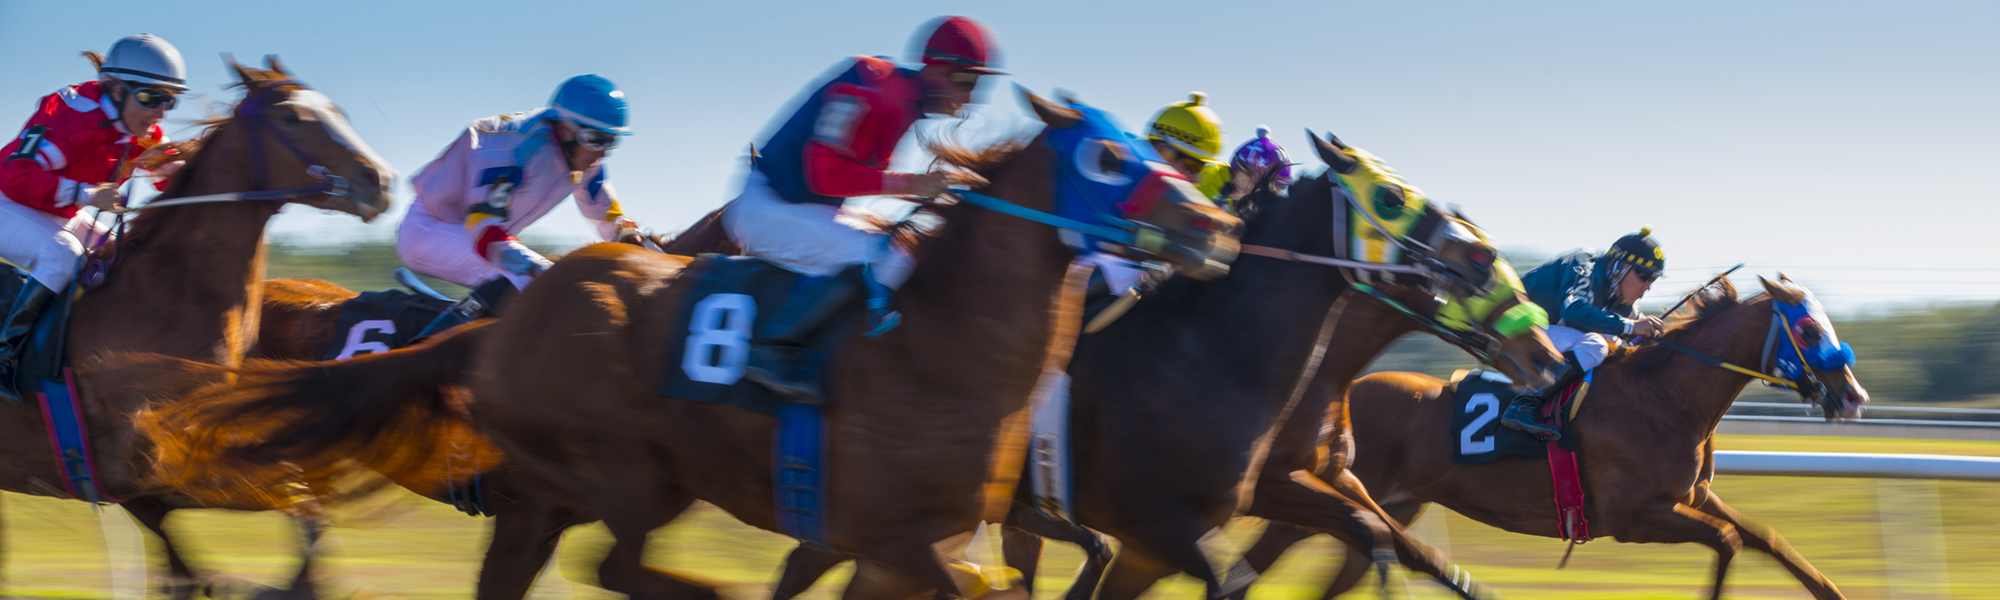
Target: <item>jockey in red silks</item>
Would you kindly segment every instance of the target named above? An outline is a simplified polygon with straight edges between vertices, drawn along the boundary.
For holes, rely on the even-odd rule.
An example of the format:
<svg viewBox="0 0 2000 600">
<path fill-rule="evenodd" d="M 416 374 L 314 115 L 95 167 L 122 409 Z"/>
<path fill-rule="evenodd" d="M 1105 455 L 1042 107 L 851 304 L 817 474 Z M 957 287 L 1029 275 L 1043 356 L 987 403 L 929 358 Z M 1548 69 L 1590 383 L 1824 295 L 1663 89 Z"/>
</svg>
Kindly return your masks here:
<svg viewBox="0 0 2000 600">
<path fill-rule="evenodd" d="M 883 195 L 928 200 L 946 191 L 946 178 L 940 173 L 917 174 L 887 170 L 896 146 L 915 122 L 928 115 L 955 116 L 971 101 L 981 76 L 995 74 L 991 34 L 980 24 L 962 16 L 937 19 L 922 47 L 920 69 L 903 68 L 883 57 L 855 57 L 833 78 L 820 84 L 760 149 L 740 195 L 721 214 L 726 232 L 746 253 L 798 273 L 832 278 L 820 287 L 804 286 L 757 329 L 745 376 L 799 401 L 814 402 L 820 395 L 818 383 L 793 376 L 807 338 L 825 322 L 866 295 L 870 285 L 898 288 L 914 266 L 908 254 L 888 243 L 887 237 L 842 210 L 849 197 Z"/>
<path fill-rule="evenodd" d="M 473 292 L 419 333 L 421 339 L 492 312 L 500 302 L 552 263 L 520 242 L 514 235 L 572 197 L 583 216 L 596 224 L 603 241 L 624 241 L 640 234 L 637 223 L 623 214 L 601 162 L 629 131 L 625 96 L 611 81 L 596 75 L 582 75 L 563 81 L 545 108 L 484 118 L 473 122 L 443 152 L 410 180 L 416 198 L 397 231 L 397 251 L 404 261 L 418 273 L 473 288 Z"/>
<path fill-rule="evenodd" d="M 70 285 L 87 250 L 86 240 L 97 241 L 110 233 L 82 207 L 112 208 L 123 202 L 119 189 L 130 177 L 135 159 L 145 150 L 167 141 L 159 122 L 177 103 L 177 96 L 186 90 L 184 61 L 177 49 L 159 37 L 143 34 L 119 39 L 105 56 L 85 53 L 98 67 L 98 80 L 66 87 L 42 98 L 22 129 L 0 152 L 0 256 L 32 273 L 0 325 L 0 397 L 19 403 L 14 374 L 21 346 L 44 306 Z M 173 162 L 160 170 L 159 188 L 180 165 Z"/>
</svg>

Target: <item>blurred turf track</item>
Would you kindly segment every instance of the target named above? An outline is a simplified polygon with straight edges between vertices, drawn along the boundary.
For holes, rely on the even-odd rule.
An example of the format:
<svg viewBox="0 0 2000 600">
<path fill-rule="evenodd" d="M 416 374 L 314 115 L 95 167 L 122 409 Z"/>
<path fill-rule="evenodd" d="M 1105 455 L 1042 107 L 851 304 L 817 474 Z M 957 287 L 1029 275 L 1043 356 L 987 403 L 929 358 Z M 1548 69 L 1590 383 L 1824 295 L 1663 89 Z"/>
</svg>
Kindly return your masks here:
<svg viewBox="0 0 2000 600">
<path fill-rule="evenodd" d="M 1454 560 L 1511 598 L 1691 598 L 1699 595 L 1714 554 L 1695 545 L 1631 545 L 1603 539 L 1580 547 L 1567 570 L 1554 570 L 1564 546 L 1553 540 L 1505 533 L 1440 510 L 1424 518 L 1443 518 Z M 426 500 L 403 494 L 348 511 L 325 543 L 323 570 L 336 598 L 364 588 L 374 598 L 469 598 L 488 523 Z M 1853 599 L 1887 598 L 1875 480 L 1721 476 L 1715 487 L 1721 496 L 1749 516 L 1777 528 Z M 5 493 L 6 596 L 29 598 L 96 598 L 109 596 L 109 570 L 98 518 L 82 503 Z M 730 598 L 761 598 L 791 543 L 786 537 L 744 527 L 717 509 L 703 505 L 656 534 L 647 562 L 719 582 Z M 291 573 L 296 538 L 280 515 L 182 510 L 169 525 L 184 535 L 194 564 L 245 580 L 274 585 Z M 2000 598 L 2000 483 L 1939 482 L 1953 598 Z M 1749 436 L 1723 436 L 1721 449 L 1922 453 L 2000 456 L 2000 442 Z M 1254 598 L 1315 598 L 1334 567 L 1334 545 L 1323 536 L 1300 546 L 1257 584 Z M 559 555 L 575 599 L 617 597 L 591 587 L 595 563 L 608 547 L 608 536 L 598 526 L 572 528 Z M 1730 598 L 1806 598 L 1794 581 L 1764 554 L 1742 553 L 1730 577 Z M 1038 597 L 1057 598 L 1080 556 L 1066 545 L 1049 545 Z M 1252 540 L 1263 524 L 1243 518 L 1215 548 L 1228 553 Z M 1151 597 L 1196 598 L 1202 591 L 1191 578 L 1176 577 L 1155 588 Z M 843 567 L 808 593 L 808 599 L 835 599 L 847 572 Z M 1438 588 L 1419 582 L 1410 585 L 1415 598 L 1444 598 Z M 1346 597 L 1373 597 L 1372 586 Z"/>
</svg>

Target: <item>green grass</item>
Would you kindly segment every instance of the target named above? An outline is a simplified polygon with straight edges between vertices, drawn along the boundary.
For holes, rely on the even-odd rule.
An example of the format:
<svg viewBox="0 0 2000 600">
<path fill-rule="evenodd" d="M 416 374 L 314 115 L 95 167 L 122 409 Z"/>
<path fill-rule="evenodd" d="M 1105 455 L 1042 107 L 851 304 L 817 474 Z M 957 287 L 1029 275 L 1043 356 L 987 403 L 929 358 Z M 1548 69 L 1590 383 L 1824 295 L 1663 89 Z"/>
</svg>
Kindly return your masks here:
<svg viewBox="0 0 2000 600">
<path fill-rule="evenodd" d="M 1567 570 L 1554 570 L 1564 546 L 1555 540 L 1505 533 L 1438 509 L 1416 528 L 1428 541 L 1449 547 L 1455 560 L 1485 582 L 1513 598 L 1692 598 L 1701 590 L 1714 555 L 1702 547 L 1621 544 L 1603 539 L 1580 547 Z M 325 543 L 325 571 L 336 591 L 369 590 L 378 598 L 469 598 L 488 524 L 438 504 L 405 495 L 347 512 Z M 1852 598 L 1888 598 L 1875 480 L 1722 476 L 1716 491 L 1746 514 L 1778 529 Z M 109 571 L 98 517 L 82 503 L 5 494 L 6 595 L 39 598 L 93 598 L 108 596 Z M 744 527 L 720 511 L 702 506 L 655 534 L 648 562 L 718 581 L 730 598 L 760 598 L 792 543 L 785 537 Z M 273 585 L 289 575 L 296 541 L 288 522 L 277 515 L 187 510 L 169 524 L 188 539 L 190 561 L 244 580 Z M 2000 598 L 2000 522 L 1992 512 L 2000 484 L 1940 481 L 1936 486 L 1941 506 L 1953 598 Z M 1722 449 L 1923 453 L 2000 456 L 2000 442 L 1751 436 L 1723 436 Z M 1261 580 L 1253 595 L 1259 598 L 1315 598 L 1334 568 L 1337 547 L 1323 537 L 1304 543 Z M 1745 553 L 1729 578 L 1731 598 L 1805 598 L 1802 589 L 1768 557 Z M 577 583 L 594 580 L 594 564 L 609 545 L 601 526 L 572 529 L 558 558 L 565 574 Z M 1043 598 L 1058 597 L 1080 556 L 1071 548 L 1051 543 L 1040 583 Z M 1253 539 L 1263 525 L 1248 519 L 1232 524 L 1215 548 L 1225 554 Z M 1154 589 L 1153 597 L 1197 598 L 1201 590 L 1190 578 L 1177 577 Z M 845 568 L 812 589 L 809 599 L 836 598 Z M 581 583 L 572 585 L 574 598 L 610 598 L 615 596 Z M 1442 598 L 1433 585 L 1411 583 L 1416 598 Z M 1373 597 L 1372 582 L 1349 598 Z"/>
</svg>

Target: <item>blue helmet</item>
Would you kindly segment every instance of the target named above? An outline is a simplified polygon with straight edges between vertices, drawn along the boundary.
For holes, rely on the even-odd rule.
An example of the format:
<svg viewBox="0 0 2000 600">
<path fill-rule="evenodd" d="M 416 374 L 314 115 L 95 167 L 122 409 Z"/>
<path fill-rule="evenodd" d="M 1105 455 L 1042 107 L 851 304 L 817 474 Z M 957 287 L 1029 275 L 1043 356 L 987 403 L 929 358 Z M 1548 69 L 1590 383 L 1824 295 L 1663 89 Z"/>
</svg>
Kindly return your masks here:
<svg viewBox="0 0 2000 600">
<path fill-rule="evenodd" d="M 594 74 L 587 74 L 573 77 L 563 82 L 550 100 L 550 106 L 564 120 L 591 128 L 623 135 L 630 135 L 627 113 L 627 103 L 623 93 L 609 80 Z"/>
</svg>

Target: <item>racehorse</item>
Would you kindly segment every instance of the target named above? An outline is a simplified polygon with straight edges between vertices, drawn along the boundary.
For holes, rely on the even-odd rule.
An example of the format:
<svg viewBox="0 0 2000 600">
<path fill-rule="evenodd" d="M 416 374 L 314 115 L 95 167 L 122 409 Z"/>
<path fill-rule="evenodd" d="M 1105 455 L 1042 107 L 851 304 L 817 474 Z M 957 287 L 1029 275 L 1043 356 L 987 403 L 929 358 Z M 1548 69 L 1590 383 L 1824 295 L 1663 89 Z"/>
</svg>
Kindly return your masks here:
<svg viewBox="0 0 2000 600">
<path fill-rule="evenodd" d="M 756 527 L 780 530 L 773 492 L 772 418 L 731 406 L 663 399 L 654 392 L 664 373 L 665 340 L 679 340 L 680 271 L 690 260 L 605 243 L 570 254 L 521 293 L 495 320 L 477 322 L 416 347 L 337 363 L 265 364 L 234 370 L 238 381 L 213 386 L 146 417 L 175 483 L 190 492 L 269 501 L 269 485 L 300 472 L 315 480 L 332 480 L 364 468 L 381 471 L 408 487 L 444 487 L 452 478 L 430 465 L 458 444 L 481 445 L 465 431 L 471 418 L 533 485 L 523 487 L 562 507 L 602 518 L 617 540 L 598 573 L 604 587 L 638 597 L 713 596 L 709 587 L 640 564 L 646 533 L 672 519 L 700 498 Z M 906 597 L 929 589 L 965 594 L 943 554 L 963 544 L 979 519 L 999 519 L 1024 456 L 1026 401 L 1048 355 L 1067 342 L 1056 335 L 1049 302 L 1084 283 L 1067 265 L 1073 255 L 1044 225 L 959 202 L 934 208 L 942 224 L 915 243 L 916 271 L 894 300 L 904 324 L 876 338 L 854 337 L 829 366 L 827 536 L 834 547 L 866 560 L 848 591 L 856 597 Z M 1212 206 L 1183 181 L 1166 179 L 1092 108 L 1058 105 L 1024 93 L 1047 127 L 1035 140 L 972 154 L 936 147 L 939 157 L 971 169 L 985 184 L 968 198 L 1002 199 L 1043 215 L 1057 208 L 1057 178 L 1128 183 L 1110 202 L 1167 239 L 1159 255 L 1213 277 L 1234 254 L 1237 220 Z M 1099 144 L 1098 152 L 1056 151 L 1057 139 L 1070 148 Z M 484 460 L 500 460 L 492 447 L 472 451 Z"/>
<path fill-rule="evenodd" d="M 1703 543 L 1718 552 L 1711 597 L 1720 598 L 1730 561 L 1743 544 L 1772 555 L 1818 599 L 1844 598 L 1835 585 L 1770 528 L 1752 523 L 1722 501 L 1713 490 L 1713 434 L 1718 423 L 1751 376 L 1717 368 L 1667 346 L 1623 348 L 1598 368 L 1570 426 L 1577 437 L 1587 500 L 1585 518 L 1597 530 L 1629 543 Z M 1486 524 L 1519 533 L 1559 538 L 1550 498 L 1551 478 L 1546 462 L 1510 457 L 1477 466 L 1454 465 L 1448 454 L 1453 393 L 1437 379 L 1410 373 L 1380 373 L 1343 385 L 1355 371 L 1322 374 L 1318 381 L 1339 407 L 1342 390 L 1353 421 L 1347 453 L 1354 472 L 1394 518 L 1408 524 L 1432 501 Z M 1772 331 L 1774 302 L 1817 307 L 1809 291 L 1781 276 L 1778 281 L 1762 281 L 1766 293 L 1741 302 L 1727 279 L 1694 297 L 1694 316 L 1669 330 L 1664 339 L 1737 365 L 1758 365 Z M 1803 401 L 1820 403 L 1828 419 L 1855 417 L 1868 397 L 1846 366 L 1828 370 L 1811 368 L 1795 383 Z M 1244 558 L 1253 570 L 1267 569 L 1288 546 L 1313 534 L 1273 522 Z M 1351 555 L 1322 598 L 1330 598 L 1352 587 L 1365 573 L 1365 559 Z M 1834 335 L 1822 312 L 1819 322 L 1809 322 L 1789 333 L 1810 346 Z"/>
<path fill-rule="evenodd" d="M 546 505 L 513 489 L 518 479 L 510 465 L 500 464 L 480 473 L 478 504 L 469 510 L 493 516 L 495 521 L 476 587 L 476 597 L 488 600 L 515 600 L 526 596 L 541 566 L 547 563 L 566 527 L 596 520 L 579 516 L 575 512 Z M 342 339 L 336 330 L 342 304 L 359 293 L 321 279 L 286 278 L 263 281 L 263 312 L 258 340 L 248 356 L 252 358 L 303 361 L 318 360 L 335 353 Z M 739 254 L 739 249 L 724 235 L 716 209 L 676 236 L 654 238 L 653 243 L 665 253 L 688 256 L 704 253 Z M 419 493 L 439 502 L 459 506 L 468 499 L 461 484 L 458 489 L 426 489 Z"/>
<path fill-rule="evenodd" d="M 104 272 L 103 284 L 74 300 L 67 346 L 84 419 L 91 425 L 88 442 L 96 457 L 95 485 L 159 537 L 171 574 L 165 585 L 174 598 L 194 595 L 201 582 L 162 525 L 169 512 L 181 508 L 263 509 L 257 504 L 197 502 L 151 481 L 151 445 L 134 431 L 131 420 L 159 388 L 150 371 L 120 369 L 118 354 L 150 353 L 234 367 L 257 337 L 265 223 L 287 202 L 350 213 L 368 221 L 388 209 L 394 171 L 359 139 L 327 97 L 294 81 L 272 58 L 266 71 L 230 63 L 246 92 L 231 116 L 217 121 L 194 141 L 180 144 L 186 164 L 163 193 L 132 217 L 124 234 L 96 249 L 89 257 L 94 272 Z M 63 497 L 65 462 L 55 455 L 42 410 L 21 406 L 0 412 L 0 490 Z M 293 591 L 305 597 L 314 594 L 303 563 Z M 164 161 L 164 152 L 151 152 L 145 161 Z"/>
<path fill-rule="evenodd" d="M 1352 328 L 1408 321 L 1385 301 L 1354 291 L 1341 269 L 1296 258 L 1336 256 L 1335 211 L 1349 211 L 1349 198 L 1332 172 L 1356 163 L 1348 148 L 1312 137 L 1330 171 L 1296 183 L 1284 197 L 1263 186 L 1238 202 L 1246 216 L 1245 253 L 1227 277 L 1210 282 L 1174 277 L 1103 331 L 1083 337 L 1068 370 L 1073 379 L 1070 436 L 1075 523 L 1113 536 L 1122 544 L 1107 574 L 1102 568 L 1109 548 L 1095 534 L 1043 516 L 1023 496 L 1010 516 L 1006 558 L 1032 582 L 1041 544 L 1021 531 L 1079 544 L 1086 549 L 1086 564 L 1068 598 L 1133 599 L 1165 575 L 1183 571 L 1205 582 L 1212 598 L 1248 581 L 1226 581 L 1211 569 L 1197 542 L 1238 513 L 1290 521 L 1328 532 L 1365 554 L 1388 548 L 1410 569 L 1430 575 L 1467 598 L 1482 594 L 1480 586 L 1430 547 L 1407 536 L 1361 496 L 1345 499 L 1308 475 L 1294 478 L 1291 466 L 1274 475 L 1268 461 L 1257 475 L 1273 429 L 1298 402 L 1301 379 L 1313 372 L 1322 352 L 1344 353 Z M 1439 212 L 1441 226 L 1454 228 L 1423 257 L 1441 266 L 1432 279 L 1405 272 L 1400 284 L 1381 283 L 1425 310 L 1435 309 L 1438 279 L 1491 280 L 1487 286 L 1445 286 L 1469 317 L 1451 337 L 1480 337 L 1502 371 L 1532 384 L 1549 379 L 1562 362 L 1538 327 L 1524 326 L 1494 335 L 1492 322 L 1521 301 L 1519 280 L 1469 224 Z M 774 595 L 781 600 L 801 592 L 842 558 L 802 547 L 792 555 Z"/>
</svg>

